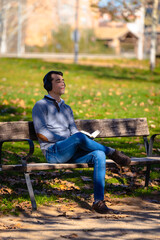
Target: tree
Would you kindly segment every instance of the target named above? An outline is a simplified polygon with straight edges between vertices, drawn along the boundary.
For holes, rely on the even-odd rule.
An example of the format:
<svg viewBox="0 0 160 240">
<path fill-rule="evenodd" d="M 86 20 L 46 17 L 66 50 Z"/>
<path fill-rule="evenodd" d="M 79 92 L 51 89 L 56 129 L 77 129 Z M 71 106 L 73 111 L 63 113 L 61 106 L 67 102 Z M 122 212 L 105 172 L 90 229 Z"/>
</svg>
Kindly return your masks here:
<svg viewBox="0 0 160 240">
<path fill-rule="evenodd" d="M 107 12 L 111 17 L 112 19 L 117 20 L 132 21 L 134 20 L 136 16 L 135 15 L 136 10 L 138 10 L 141 6 L 141 1 L 139 0 L 99 0 L 98 5 L 100 12 L 105 13 Z M 91 3 L 92 7 L 97 7 L 97 4 L 95 3 Z"/>
</svg>

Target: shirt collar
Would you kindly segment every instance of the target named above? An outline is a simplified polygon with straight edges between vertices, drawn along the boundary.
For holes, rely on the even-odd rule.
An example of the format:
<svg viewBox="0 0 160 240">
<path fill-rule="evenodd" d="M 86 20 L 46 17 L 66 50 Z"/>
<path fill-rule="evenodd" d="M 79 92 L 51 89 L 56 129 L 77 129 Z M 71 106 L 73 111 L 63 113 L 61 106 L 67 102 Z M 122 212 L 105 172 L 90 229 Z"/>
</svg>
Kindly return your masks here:
<svg viewBox="0 0 160 240">
<path fill-rule="evenodd" d="M 48 97 L 55 100 L 59 106 L 65 101 L 63 99 L 61 99 L 60 102 L 58 102 L 49 94 L 45 96 L 47 96 Z"/>
</svg>

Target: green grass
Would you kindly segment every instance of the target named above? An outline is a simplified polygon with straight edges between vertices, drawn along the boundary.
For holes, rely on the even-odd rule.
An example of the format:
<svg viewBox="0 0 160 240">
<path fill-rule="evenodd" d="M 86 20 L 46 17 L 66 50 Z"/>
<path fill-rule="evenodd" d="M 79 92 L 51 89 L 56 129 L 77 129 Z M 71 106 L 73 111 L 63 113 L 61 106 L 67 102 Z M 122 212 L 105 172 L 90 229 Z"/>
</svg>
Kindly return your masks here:
<svg viewBox="0 0 160 240">
<path fill-rule="evenodd" d="M 125 59 L 119 60 L 106 60 L 107 63 L 112 65 L 112 67 L 101 67 L 93 66 L 46 62 L 41 60 L 32 59 L 0 58 L 0 121 L 7 121 L 32 120 L 31 112 L 35 102 L 41 99 L 46 93 L 43 88 L 42 81 L 44 75 L 49 71 L 54 69 L 63 71 L 65 80 L 67 86 L 66 93 L 63 97 L 66 103 L 72 107 L 75 119 L 131 118 L 138 117 L 147 117 L 150 133 L 160 133 L 160 65 L 157 61 L 157 66 L 153 73 L 148 68 L 149 64 L 147 60 L 140 62 L 134 59 L 132 60 Z M 41 175 L 34 174 L 30 177 L 34 180 L 33 187 L 37 190 L 36 197 L 38 204 L 43 204 L 52 201 L 59 201 L 59 199 L 65 199 L 62 201 L 77 201 L 81 198 L 90 198 L 93 191 L 92 183 L 82 181 L 81 175 L 92 177 L 92 170 L 74 170 L 73 173 L 67 174 L 56 173 L 57 175 L 53 177 L 50 172 L 46 175 L 40 174 Z M 1 173 L 0 176 L 1 182 L 0 211 L 6 212 L 16 208 L 17 204 L 24 203 L 29 200 L 26 188 L 25 183 L 21 184 L 18 179 L 24 180 L 24 176 Z M 124 190 L 124 185 L 130 185 L 131 180 L 124 176 L 117 177 L 112 173 L 110 179 L 106 179 L 106 188 L 111 196 L 120 196 L 142 194 L 146 194 L 147 190 L 143 190 L 141 182 L 144 178 L 144 169 L 140 169 L 138 174 L 139 184 L 135 183 L 133 188 L 129 186 L 129 191 Z M 97 141 L 123 151 L 130 156 L 144 156 L 145 152 L 142 138 L 111 138 Z M 26 143 L 4 143 L 2 160 L 7 164 L 20 162 L 20 158 L 16 155 L 22 155 L 27 151 L 28 147 Z M 36 141 L 34 155 L 30 158 L 29 162 L 45 162 L 38 144 Z M 157 170 L 158 166 L 152 170 L 151 175 L 152 180 L 160 178 L 160 175 Z M 160 190 L 158 185 L 154 185 L 147 191 L 150 193 Z M 159 139 L 157 139 L 154 148 L 155 154 L 159 154 Z M 64 183 L 55 181 L 57 177 L 68 182 Z M 71 182 L 76 185 L 69 189 L 67 186 Z M 85 188 L 86 183 L 92 187 L 89 189 Z M 8 192 L 3 192 L 4 188 L 9 189 Z M 13 185 L 12 179 L 17 180 Z M 55 190 L 55 198 L 53 193 Z M 45 189 L 43 193 L 40 192 Z M 21 189 L 22 191 L 16 189 Z"/>
</svg>

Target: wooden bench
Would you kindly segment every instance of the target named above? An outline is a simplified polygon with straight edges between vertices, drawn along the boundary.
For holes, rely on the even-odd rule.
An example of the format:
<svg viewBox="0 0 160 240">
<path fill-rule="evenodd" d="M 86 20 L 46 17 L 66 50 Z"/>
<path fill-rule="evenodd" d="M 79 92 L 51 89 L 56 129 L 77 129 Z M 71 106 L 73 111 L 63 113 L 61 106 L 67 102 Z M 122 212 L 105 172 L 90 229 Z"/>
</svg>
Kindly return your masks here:
<svg viewBox="0 0 160 240">
<path fill-rule="evenodd" d="M 60 164 L 38 163 L 27 163 L 28 158 L 33 154 L 34 150 L 34 145 L 33 141 L 38 140 L 34 129 L 33 122 L 21 121 L 17 122 L 1 122 L 0 125 L 0 171 L 9 171 L 24 172 L 25 178 L 32 205 L 32 209 L 36 210 L 37 208 L 32 185 L 30 178 L 30 173 L 33 171 L 38 171 L 56 169 L 80 168 L 84 168 L 93 167 L 92 165 L 84 164 Z M 131 119 L 110 119 L 88 120 L 76 120 L 76 124 L 79 130 L 87 131 L 91 133 L 98 129 L 100 133 L 97 138 L 125 137 L 143 137 L 146 153 L 146 157 L 140 158 L 131 157 L 131 165 L 136 165 L 140 164 L 148 166 L 147 167 L 145 179 L 145 186 L 148 186 L 150 173 L 150 169 L 152 164 L 156 164 L 160 163 L 160 157 L 152 157 L 152 152 L 153 144 L 155 137 L 160 134 L 154 134 L 150 139 L 146 138 L 149 136 L 149 131 L 146 118 L 135 118 Z M 15 165 L 6 165 L 2 163 L 2 157 L 1 159 L 2 151 L 2 147 L 3 143 L 8 142 L 15 142 L 17 141 L 21 142 L 23 141 L 27 141 L 29 145 L 29 151 L 27 155 L 21 158 L 22 163 Z M 106 162 L 107 167 L 116 166 L 116 164 L 111 160 L 107 159 Z"/>
</svg>

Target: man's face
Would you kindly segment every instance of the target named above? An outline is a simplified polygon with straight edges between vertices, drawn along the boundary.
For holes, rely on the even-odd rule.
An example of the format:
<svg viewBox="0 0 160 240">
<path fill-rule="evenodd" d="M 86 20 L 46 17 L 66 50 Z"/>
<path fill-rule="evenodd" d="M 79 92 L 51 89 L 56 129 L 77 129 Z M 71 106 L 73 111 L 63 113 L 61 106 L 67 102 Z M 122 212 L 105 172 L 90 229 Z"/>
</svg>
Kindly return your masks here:
<svg viewBox="0 0 160 240">
<path fill-rule="evenodd" d="M 55 74 L 51 74 L 51 78 L 53 79 L 52 82 L 52 88 L 51 92 L 56 95 L 60 96 L 65 93 L 65 85 L 64 81 L 63 76 Z"/>
</svg>

